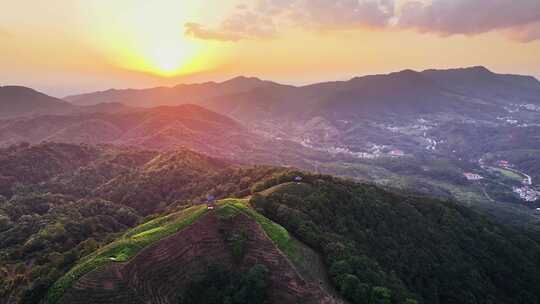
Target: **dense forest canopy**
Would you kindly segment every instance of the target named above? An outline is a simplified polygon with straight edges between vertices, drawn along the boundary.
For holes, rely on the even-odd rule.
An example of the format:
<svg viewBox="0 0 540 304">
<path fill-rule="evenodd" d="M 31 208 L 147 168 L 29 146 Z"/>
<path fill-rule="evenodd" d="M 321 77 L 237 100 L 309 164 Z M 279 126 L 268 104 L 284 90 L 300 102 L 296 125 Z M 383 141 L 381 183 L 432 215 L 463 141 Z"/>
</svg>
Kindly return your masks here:
<svg viewBox="0 0 540 304">
<path fill-rule="evenodd" d="M 237 166 L 186 150 L 163 152 L 146 151 L 125 147 L 77 145 L 45 143 L 38 145 L 20 145 L 1 150 L 0 159 L 0 303 L 39 303 L 54 282 L 85 256 L 119 237 L 128 229 L 156 217 L 216 198 L 239 197 L 251 198 L 251 205 L 262 214 L 285 228 L 295 237 L 321 255 L 332 284 L 340 295 L 353 303 L 537 303 L 540 298 L 540 244 L 520 231 L 498 224 L 470 209 L 456 203 L 385 190 L 373 185 L 357 183 L 329 176 L 304 173 L 297 170 L 264 166 L 250 167 Z M 265 269 L 256 269 L 240 276 L 220 269 L 210 269 L 191 283 L 194 291 L 209 288 L 217 291 L 205 300 L 209 303 L 228 299 L 234 303 L 242 303 L 242 296 L 252 297 L 256 303 L 264 295 Z M 179 303 L 186 303 L 194 294 L 189 292 Z M 241 289 L 247 284 L 254 284 L 252 290 Z"/>
<path fill-rule="evenodd" d="M 327 176 L 308 175 L 303 177 L 303 182 L 289 184 L 267 195 L 255 195 L 252 203 L 264 214 L 285 227 L 302 241 L 321 251 L 326 259 L 332 279 L 343 295 L 354 303 L 375 303 L 368 300 L 383 289 L 389 292 L 388 302 L 401 303 L 406 297 L 412 297 L 423 303 L 537 303 L 540 298 L 540 289 L 537 283 L 540 279 L 540 244 L 509 228 L 494 223 L 467 208 L 454 203 L 421 197 L 398 195 L 373 186 L 356 184 Z"/>
<path fill-rule="evenodd" d="M 37 303 L 44 296 L 48 287 L 79 259 L 114 239 L 127 229 L 156 215 L 201 202 L 211 195 L 217 198 L 248 195 L 252 184 L 283 169 L 268 167 L 258 167 L 242 168 L 186 150 L 165 153 L 109 146 L 97 146 L 45 143 L 38 145 L 21 144 L 0 150 L 0 274 L 0 303 Z"/>
</svg>

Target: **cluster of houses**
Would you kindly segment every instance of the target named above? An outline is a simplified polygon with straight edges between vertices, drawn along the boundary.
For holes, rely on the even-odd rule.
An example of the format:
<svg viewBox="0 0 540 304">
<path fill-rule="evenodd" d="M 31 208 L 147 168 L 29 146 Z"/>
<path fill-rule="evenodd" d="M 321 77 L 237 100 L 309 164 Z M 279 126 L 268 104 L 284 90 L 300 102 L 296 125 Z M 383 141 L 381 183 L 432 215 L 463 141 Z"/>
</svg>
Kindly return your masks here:
<svg viewBox="0 0 540 304">
<path fill-rule="evenodd" d="M 386 156 L 395 157 L 401 157 L 405 156 L 405 152 L 399 149 L 395 149 L 388 151 L 389 146 L 373 144 L 369 147 L 368 152 L 356 152 L 352 151 L 347 147 L 340 147 L 330 146 L 322 147 L 316 146 L 312 144 L 310 139 L 302 139 L 299 143 L 303 146 L 314 150 L 328 153 L 332 155 L 339 155 L 337 154 L 347 155 L 358 158 L 363 159 L 375 159 Z"/>
<path fill-rule="evenodd" d="M 484 179 L 485 178 L 480 175 L 475 173 L 469 172 L 467 172 L 463 173 L 463 174 L 467 180 L 472 181 L 476 181 Z"/>
<path fill-rule="evenodd" d="M 516 125 L 520 122 L 519 121 L 509 116 L 500 116 L 496 118 L 497 120 L 505 122 L 508 124 L 512 125 Z"/>
<path fill-rule="evenodd" d="M 531 177 L 522 172 L 518 171 L 508 160 L 499 160 L 494 163 L 499 167 L 503 168 L 508 170 L 526 176 L 522 181 L 522 186 L 513 186 L 513 192 L 519 196 L 523 201 L 528 202 L 535 202 L 540 200 L 540 188 L 536 187 L 533 187 Z M 462 174 L 470 181 L 475 181 L 483 179 L 483 177 L 477 174 L 469 172 L 466 172 Z M 479 163 L 482 168 L 486 169 L 485 163 L 483 159 L 479 159 Z M 539 207 L 536 211 L 540 211 Z"/>
<path fill-rule="evenodd" d="M 540 191 L 538 191 L 530 187 L 524 186 L 526 187 L 514 187 L 513 190 L 516 194 L 518 194 L 521 199 L 527 202 L 534 202 L 540 199 Z"/>
<path fill-rule="evenodd" d="M 405 154 L 402 150 L 396 149 L 389 151 L 389 155 L 393 157 L 403 157 Z"/>
<path fill-rule="evenodd" d="M 532 104 L 512 104 L 510 108 L 510 106 L 506 106 L 504 107 L 506 111 L 510 113 L 514 113 L 518 112 L 522 109 L 535 112 L 540 112 L 540 106 Z"/>
<path fill-rule="evenodd" d="M 509 161 L 505 160 L 499 160 L 497 163 L 498 166 L 506 168 L 511 168 L 512 166 Z"/>
</svg>

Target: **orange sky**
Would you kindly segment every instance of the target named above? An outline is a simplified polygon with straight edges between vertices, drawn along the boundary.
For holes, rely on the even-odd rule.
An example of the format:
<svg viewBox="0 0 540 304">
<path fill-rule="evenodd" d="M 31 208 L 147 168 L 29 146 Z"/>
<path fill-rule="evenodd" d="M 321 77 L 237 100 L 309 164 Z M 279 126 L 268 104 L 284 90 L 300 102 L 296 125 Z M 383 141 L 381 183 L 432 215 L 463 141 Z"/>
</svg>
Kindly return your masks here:
<svg viewBox="0 0 540 304">
<path fill-rule="evenodd" d="M 516 18 L 499 18 L 492 12 L 489 20 L 456 22 L 451 18 L 464 15 L 459 10 L 468 10 L 471 3 L 481 0 L 439 0 L 434 10 L 413 11 L 405 17 L 401 14 L 404 3 L 415 0 L 400 0 L 389 6 L 392 0 L 359 0 L 359 5 L 343 0 L 330 1 L 284 0 L 222 1 L 142 0 L 79 0 L 17 0 L 2 4 L 0 15 L 0 84 L 18 84 L 33 87 L 56 96 L 110 88 L 141 87 L 224 79 L 238 75 L 256 76 L 286 83 L 300 84 L 326 80 L 335 80 L 373 73 L 384 73 L 408 68 L 417 69 L 483 65 L 497 72 L 526 74 L 540 76 L 540 22 L 526 12 L 536 8 L 535 0 L 522 0 L 525 7 L 504 8 Z M 434 12 L 442 12 L 435 23 L 430 19 Z"/>
</svg>

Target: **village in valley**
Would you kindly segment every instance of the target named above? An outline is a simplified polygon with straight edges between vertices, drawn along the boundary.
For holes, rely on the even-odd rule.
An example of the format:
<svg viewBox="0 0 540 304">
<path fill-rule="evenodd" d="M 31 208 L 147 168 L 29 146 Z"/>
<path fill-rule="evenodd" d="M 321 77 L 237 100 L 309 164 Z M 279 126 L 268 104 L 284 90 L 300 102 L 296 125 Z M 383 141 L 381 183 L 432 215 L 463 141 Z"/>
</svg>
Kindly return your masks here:
<svg viewBox="0 0 540 304">
<path fill-rule="evenodd" d="M 264 136 L 272 140 L 301 146 L 308 153 L 315 152 L 320 158 L 330 162 L 326 169 L 336 173 L 344 172 L 357 175 L 361 179 L 372 180 L 383 185 L 394 185 L 388 181 L 401 174 L 406 178 L 406 182 L 422 184 L 427 179 L 435 178 L 448 183 L 446 185 L 434 183 L 428 187 L 441 187 L 448 191 L 459 194 L 466 193 L 491 202 L 503 202 L 519 204 L 535 209 L 540 206 L 540 184 L 534 184 L 532 179 L 523 168 L 513 162 L 513 158 L 493 152 L 488 152 L 478 159 L 474 154 L 479 148 L 463 144 L 472 138 L 483 140 L 476 137 L 476 128 L 508 128 L 520 130 L 526 127 L 531 127 L 538 122 L 530 118 L 531 113 L 540 113 L 540 107 L 532 104 L 511 104 L 491 118 L 481 120 L 475 117 L 435 114 L 410 117 L 400 120 L 387 121 L 375 119 L 342 119 L 334 121 L 327 117 L 315 117 L 305 122 L 285 124 L 285 128 L 274 127 L 265 129 Z M 422 173 L 407 168 L 421 163 L 420 159 L 425 162 Z M 460 140 L 451 140 L 448 136 L 448 127 L 460 136 Z M 446 176 L 435 173 L 442 168 L 451 170 L 453 174 Z M 311 163 L 316 168 L 325 167 L 323 161 L 318 160 Z M 494 146 L 494 151 L 498 151 L 499 147 Z M 285 161 L 281 165 L 289 165 Z"/>
<path fill-rule="evenodd" d="M 521 176 L 522 178 L 521 182 L 517 185 L 512 186 L 513 193 L 519 197 L 523 201 L 529 203 L 535 202 L 540 200 L 540 187 L 533 185 L 532 178 L 524 172 L 520 171 L 513 166 L 508 160 L 499 160 L 495 162 L 495 167 L 491 167 L 486 165 L 484 160 L 480 158 L 479 163 L 481 168 L 490 172 L 508 172 L 517 176 Z M 478 174 L 470 172 L 462 173 L 468 181 L 477 181 L 482 180 L 485 178 Z M 539 207 L 536 211 L 540 211 Z"/>
<path fill-rule="evenodd" d="M 515 193 L 519 195 L 521 199 L 527 202 L 534 202 L 540 199 L 540 191 L 539 191 L 528 186 L 523 186 L 525 187 L 515 187 L 513 188 Z"/>
</svg>

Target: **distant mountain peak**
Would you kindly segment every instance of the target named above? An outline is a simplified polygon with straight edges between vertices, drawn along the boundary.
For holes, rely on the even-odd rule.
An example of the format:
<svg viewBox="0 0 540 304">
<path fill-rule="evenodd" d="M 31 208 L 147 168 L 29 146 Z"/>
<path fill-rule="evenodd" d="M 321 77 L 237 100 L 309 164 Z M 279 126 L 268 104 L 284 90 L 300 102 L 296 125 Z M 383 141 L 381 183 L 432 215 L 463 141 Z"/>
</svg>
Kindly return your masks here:
<svg viewBox="0 0 540 304">
<path fill-rule="evenodd" d="M 470 67 L 457 68 L 449 69 L 429 69 L 422 72 L 423 73 L 469 73 L 489 75 L 494 75 L 495 73 L 483 66 L 472 66 Z"/>
<path fill-rule="evenodd" d="M 40 93 L 34 89 L 22 86 L 10 85 L 6 85 L 8 86 L 0 86 L 0 92 L 8 94 L 33 94 L 46 95 L 41 93 Z"/>
<path fill-rule="evenodd" d="M 413 70 L 411 69 L 406 69 L 401 71 L 388 74 L 388 76 L 392 77 L 407 78 L 409 79 L 414 78 L 419 78 L 423 77 L 421 73 Z"/>
<path fill-rule="evenodd" d="M 22 86 L 11 86 L 0 86 L 0 119 L 1 119 L 40 114 L 59 113 L 63 113 L 71 110 L 73 106 L 64 101 L 47 95 L 30 88 Z"/>
<path fill-rule="evenodd" d="M 460 69 L 457 70 L 466 73 L 482 76 L 492 77 L 493 76 L 497 74 L 493 72 L 487 68 L 483 66 L 471 66 L 473 67 L 469 67 Z"/>
<path fill-rule="evenodd" d="M 402 70 L 398 72 L 392 73 L 390 74 L 418 74 L 420 73 L 411 69 L 404 69 L 406 70 Z"/>
<path fill-rule="evenodd" d="M 4 86 L 0 86 L 0 101 L 17 102 L 22 102 L 26 103 L 28 102 L 37 101 L 34 99 L 39 99 L 40 102 L 54 102 L 67 105 L 68 103 L 62 100 L 48 95 L 44 93 L 38 91 L 32 88 L 16 85 L 8 85 Z"/>
<path fill-rule="evenodd" d="M 249 77 L 241 75 L 240 75 L 225 81 L 222 83 L 237 83 L 256 82 L 262 82 L 264 81 L 259 78 L 255 77 Z"/>
<path fill-rule="evenodd" d="M 393 72 L 388 74 L 384 74 L 370 75 L 355 77 L 350 80 L 351 81 L 362 81 L 368 79 L 377 79 L 379 80 L 384 79 L 388 80 L 393 79 L 391 80 L 401 79 L 405 80 L 406 79 L 418 79 L 423 78 L 422 73 L 415 71 L 411 69 L 407 69 L 396 72 Z"/>
<path fill-rule="evenodd" d="M 260 80 L 260 79 L 256 77 L 252 77 L 241 75 L 234 77 L 229 80 Z"/>
<path fill-rule="evenodd" d="M 493 73 L 492 71 L 487 68 L 483 66 L 472 66 L 474 67 L 465 68 L 465 70 L 468 70 L 482 72 Z"/>
</svg>

